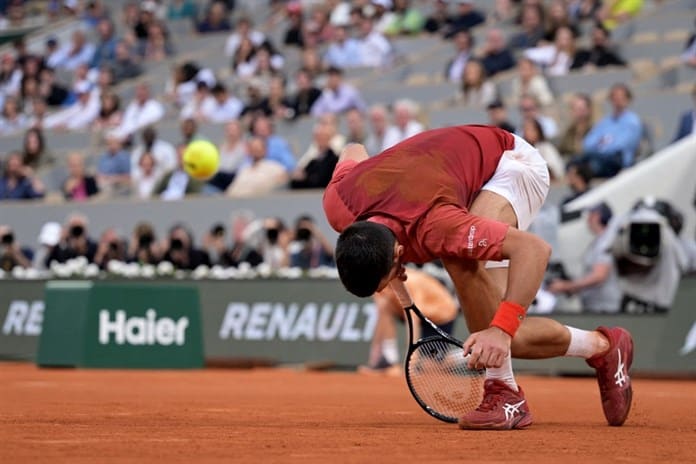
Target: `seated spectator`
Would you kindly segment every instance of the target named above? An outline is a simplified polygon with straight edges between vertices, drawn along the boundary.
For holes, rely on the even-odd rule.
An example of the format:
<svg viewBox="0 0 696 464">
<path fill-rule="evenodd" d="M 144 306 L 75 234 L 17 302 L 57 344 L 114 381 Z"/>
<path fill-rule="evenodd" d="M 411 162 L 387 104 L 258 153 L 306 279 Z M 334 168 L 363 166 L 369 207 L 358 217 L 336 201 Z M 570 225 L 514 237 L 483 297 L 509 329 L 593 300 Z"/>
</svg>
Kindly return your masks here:
<svg viewBox="0 0 696 464">
<path fill-rule="evenodd" d="M 425 18 L 424 29 L 427 32 L 432 34 L 443 33 L 448 27 L 452 20 L 449 13 L 449 6 L 450 2 L 447 0 L 436 0 L 434 3 L 434 10 Z"/>
<path fill-rule="evenodd" d="M 523 121 L 523 138 L 537 149 L 546 162 L 550 173 L 551 182 L 558 182 L 563 179 L 565 171 L 564 163 L 555 146 L 547 140 L 543 132 L 541 125 L 538 120 L 532 118 L 528 118 Z"/>
<path fill-rule="evenodd" d="M 370 107 L 368 114 L 371 132 L 368 136 L 364 144 L 367 152 L 371 157 L 380 153 L 385 149 L 386 135 L 390 127 L 389 122 L 389 116 L 387 108 L 384 105 L 376 104 Z"/>
<path fill-rule="evenodd" d="M 693 86 L 692 93 L 692 109 L 685 111 L 680 118 L 676 134 L 673 141 L 674 142 L 691 135 L 696 134 L 696 85 Z"/>
<path fill-rule="evenodd" d="M 183 225 L 179 224 L 171 228 L 169 232 L 167 241 L 168 245 L 162 259 L 172 263 L 176 269 L 187 270 L 193 270 L 202 265 L 209 266 L 211 265 L 210 257 L 206 251 L 194 246 L 192 233 Z"/>
<path fill-rule="evenodd" d="M 313 269 L 322 266 L 331 266 L 335 263 L 333 259 L 334 249 L 330 242 L 316 225 L 312 217 L 308 215 L 302 215 L 297 220 L 295 225 L 294 236 L 288 247 L 289 255 L 289 266 L 303 269 L 304 270 Z"/>
<path fill-rule="evenodd" d="M 46 117 L 43 124 L 43 128 L 50 129 L 68 131 L 80 131 L 89 128 L 95 121 L 99 113 L 99 104 L 95 103 L 91 96 L 91 89 L 89 84 L 83 81 L 76 85 L 75 90 L 77 97 L 77 101 L 68 107 Z"/>
<path fill-rule="evenodd" d="M 262 45 L 266 40 L 266 36 L 260 31 L 253 28 L 253 23 L 250 17 L 246 16 L 243 16 L 236 20 L 235 30 L 230 34 L 226 40 L 224 52 L 226 57 L 230 58 L 234 57 L 240 45 L 244 41 L 248 41 L 254 49 Z"/>
<path fill-rule="evenodd" d="M 190 118 L 198 121 L 202 121 L 204 117 L 203 114 L 205 106 L 212 106 L 213 102 L 212 103 L 213 98 L 211 94 L 210 89 L 205 82 L 199 81 L 196 85 L 196 91 L 191 97 L 183 106 L 179 114 L 179 119 L 186 119 Z"/>
<path fill-rule="evenodd" d="M 246 157 L 246 143 L 242 127 L 239 120 L 230 120 L 225 127 L 225 137 L 223 141 L 219 146 L 219 151 L 220 161 L 218 171 L 208 182 L 208 186 L 212 186 L 216 191 L 224 192 L 235 177 L 236 173 L 245 161 Z"/>
<path fill-rule="evenodd" d="M 139 83 L 135 89 L 135 98 L 129 103 L 124 112 L 122 124 L 114 130 L 115 134 L 120 137 L 125 139 L 137 131 L 147 126 L 155 123 L 164 117 L 165 110 L 162 104 L 151 97 L 149 84 L 145 83 Z"/>
<path fill-rule="evenodd" d="M 447 39 L 451 38 L 458 32 L 462 30 L 468 30 L 476 26 L 485 22 L 485 15 L 482 13 L 474 9 L 474 5 L 473 1 L 461 0 L 457 0 L 457 10 L 451 17 L 449 24 L 445 27 L 443 35 Z"/>
<path fill-rule="evenodd" d="M 289 174 L 294 171 L 296 164 L 296 160 L 291 147 L 287 141 L 282 137 L 274 133 L 274 125 L 271 119 L 265 116 L 259 116 L 253 120 L 250 125 L 252 134 L 256 137 L 263 138 L 266 144 L 267 159 L 281 164 Z"/>
<path fill-rule="evenodd" d="M 228 12 L 225 3 L 221 1 L 214 1 L 211 5 L 205 18 L 197 24 L 197 32 L 202 34 L 209 33 L 226 32 L 231 30 L 231 26 L 228 19 Z"/>
<path fill-rule="evenodd" d="M 607 241 L 608 231 L 607 226 L 612 217 L 612 211 L 606 203 L 600 203 L 591 209 L 587 217 L 587 224 L 595 237 L 583 254 L 583 276 L 570 280 L 555 279 L 549 284 L 548 291 L 557 294 L 580 295 L 583 310 L 588 312 L 605 313 L 618 313 L 621 305 L 622 293 L 619 285 L 618 274 Z"/>
<path fill-rule="evenodd" d="M 88 66 L 92 69 L 98 68 L 104 65 L 111 65 L 116 58 L 116 53 L 115 51 L 118 40 L 116 36 L 114 26 L 112 22 L 109 18 L 103 18 L 97 23 L 96 30 L 98 36 L 98 40 L 91 60 Z"/>
<path fill-rule="evenodd" d="M 507 46 L 503 33 L 500 29 L 494 28 L 488 30 L 486 34 L 486 41 L 483 49 L 483 53 L 481 59 L 488 76 L 491 77 L 500 72 L 513 68 L 515 65 L 515 58 Z"/>
<path fill-rule="evenodd" d="M 575 41 L 571 29 L 562 25 L 557 29 L 555 38 L 553 44 L 545 45 L 527 49 L 523 55 L 528 58 L 541 67 L 547 75 L 556 76 L 567 74 L 575 58 Z"/>
<path fill-rule="evenodd" d="M 96 28 L 101 20 L 108 18 L 110 13 L 101 0 L 91 0 L 84 8 L 82 12 L 81 19 L 84 24 L 91 29 Z"/>
<path fill-rule="evenodd" d="M 136 225 L 129 241 L 128 250 L 128 258 L 129 262 L 135 262 L 141 264 L 147 264 L 154 265 L 159 263 L 164 253 L 163 248 L 157 239 L 156 233 L 152 224 L 145 222 L 139 222 Z"/>
<path fill-rule="evenodd" d="M 395 102 L 393 106 L 393 124 L 388 127 L 384 136 L 383 146 L 382 150 L 389 148 L 404 140 L 425 130 L 425 126 L 417 120 L 419 109 L 417 104 L 411 100 L 401 99 Z"/>
<path fill-rule="evenodd" d="M 63 194 L 66 200 L 73 201 L 85 201 L 91 197 L 99 193 L 99 188 L 95 177 L 87 174 L 85 171 L 84 158 L 81 153 L 73 152 L 67 156 L 68 177 L 63 184 L 62 189 Z"/>
<path fill-rule="evenodd" d="M 127 262 L 127 246 L 125 242 L 118 234 L 115 228 L 111 227 L 103 231 L 98 243 L 94 258 L 94 262 L 101 270 L 106 270 L 109 262 L 112 261 Z"/>
<path fill-rule="evenodd" d="M 485 70 L 481 62 L 477 60 L 469 60 L 466 65 L 460 81 L 461 82 L 456 99 L 467 106 L 485 107 L 497 98 L 497 91 L 494 83 L 490 80 L 486 78 Z"/>
<path fill-rule="evenodd" d="M 632 98 L 631 90 L 624 84 L 614 84 L 610 90 L 609 98 L 612 108 L 612 112 L 596 123 L 586 136 L 583 142 L 583 154 L 575 160 L 588 163 L 596 177 L 612 177 L 622 169 L 633 165 L 642 134 L 642 123 L 639 116 L 629 109 Z"/>
<path fill-rule="evenodd" d="M 300 49 L 305 47 L 304 35 L 306 28 L 301 2 L 297 1 L 291 1 L 286 4 L 286 17 L 288 24 L 283 36 L 283 44 L 287 47 L 296 47 Z"/>
<path fill-rule="evenodd" d="M 158 137 L 157 131 L 154 126 L 148 126 L 143 130 L 141 135 L 142 143 L 138 144 L 133 150 L 130 156 L 130 169 L 133 176 L 139 176 L 139 168 L 143 154 L 148 153 L 154 158 L 154 164 L 156 177 L 159 177 L 175 168 L 177 164 L 177 155 L 175 147 L 169 142 Z"/>
<path fill-rule="evenodd" d="M 8 135 L 22 131 L 28 127 L 28 121 L 26 117 L 22 112 L 20 107 L 20 103 L 18 99 L 12 96 L 9 96 L 5 98 L 0 119 L 0 135 Z"/>
<path fill-rule="evenodd" d="M 696 31 L 691 34 L 686 43 L 680 58 L 681 58 L 682 63 L 692 68 L 696 68 Z"/>
<path fill-rule="evenodd" d="M 180 129 L 181 137 L 180 144 L 184 145 L 188 145 L 192 141 L 199 138 L 199 128 L 198 124 L 194 118 L 188 118 L 181 121 L 180 125 Z"/>
<path fill-rule="evenodd" d="M 348 25 L 344 25 L 336 28 L 333 38 L 326 51 L 323 56 L 323 60 L 327 67 L 331 66 L 343 69 L 362 66 L 361 43 L 349 35 Z"/>
<path fill-rule="evenodd" d="M 603 26 L 610 31 L 614 29 L 619 25 L 627 22 L 634 18 L 640 11 L 643 5 L 643 0 L 609 0 L 611 1 L 602 2 L 602 6 L 597 13 L 597 18 L 602 21 Z"/>
<path fill-rule="evenodd" d="M 487 105 L 487 112 L 489 120 L 488 124 L 505 130 L 512 133 L 515 133 L 515 127 L 509 122 L 508 117 L 507 110 L 504 104 L 501 100 L 496 100 Z"/>
<path fill-rule="evenodd" d="M 23 142 L 23 163 L 30 168 L 35 169 L 53 164 L 55 160 L 53 156 L 46 147 L 43 134 L 41 130 L 37 128 L 30 128 L 25 132 Z"/>
<path fill-rule="evenodd" d="M 87 40 L 85 33 L 81 30 L 77 29 L 72 34 L 70 43 L 65 45 L 58 53 L 61 58 L 59 62 L 54 64 L 55 67 L 69 71 L 73 71 L 81 65 L 87 65 L 91 64 L 95 51 L 95 45 Z"/>
<path fill-rule="evenodd" d="M 52 69 L 56 69 L 60 64 L 64 58 L 63 53 L 64 51 L 62 46 L 61 48 L 57 37 L 53 36 L 49 36 L 46 40 L 43 54 L 44 58 L 44 62 L 46 67 Z"/>
<path fill-rule="evenodd" d="M 530 4 L 523 7 L 521 15 L 521 31 L 513 35 L 509 41 L 509 47 L 513 49 L 525 49 L 537 46 L 540 40 L 544 38 L 545 32 L 543 6 L 540 4 Z"/>
<path fill-rule="evenodd" d="M 201 109 L 203 120 L 209 122 L 216 124 L 225 123 L 238 118 L 241 114 L 244 105 L 236 96 L 230 95 L 226 87 L 221 83 L 217 83 L 211 90 L 212 98 L 206 101 Z"/>
<path fill-rule="evenodd" d="M 154 62 L 161 61 L 174 54 L 174 48 L 169 36 L 169 33 L 164 23 L 160 21 L 155 21 L 149 25 L 148 36 L 145 42 L 143 53 L 143 58 L 149 62 Z"/>
<path fill-rule="evenodd" d="M 393 56 L 393 49 L 391 44 L 385 36 L 374 27 L 374 19 L 371 17 L 364 16 L 360 19 L 358 31 L 358 36 L 360 60 L 360 65 L 366 67 L 379 68 L 388 66 L 392 62 Z"/>
<path fill-rule="evenodd" d="M 295 93 L 286 97 L 283 102 L 286 109 L 286 117 L 290 119 L 296 119 L 309 114 L 312 107 L 316 101 L 321 95 L 322 91 L 315 86 L 309 73 L 305 68 L 300 68 L 295 75 Z"/>
<path fill-rule="evenodd" d="M 563 27 L 568 27 L 572 32 L 575 39 L 581 36 L 580 31 L 575 22 L 570 15 L 569 9 L 566 4 L 566 0 L 552 0 L 552 1 L 548 8 L 548 12 L 546 24 L 546 31 L 543 39 L 548 42 L 554 41 L 555 36 L 558 28 Z"/>
<path fill-rule="evenodd" d="M 281 73 L 284 65 L 284 58 L 271 46 L 269 42 L 265 42 L 254 49 L 253 53 L 250 58 L 238 64 L 235 69 L 236 76 L 244 80 L 255 78 L 261 79 L 267 82 L 273 77 Z"/>
<path fill-rule="evenodd" d="M 302 189 L 325 188 L 330 181 L 335 167 L 338 161 L 338 155 L 342 149 L 346 139 L 337 132 L 335 117 L 327 115 L 318 120 L 313 129 L 313 140 L 307 152 L 299 161 L 297 167 L 291 176 L 290 185 L 291 189 Z"/>
<path fill-rule="evenodd" d="M 30 248 L 21 247 L 19 243 L 15 240 L 15 235 L 11 227 L 7 225 L 0 224 L 0 269 L 6 272 L 10 272 L 16 267 L 28 268 L 31 267 L 33 255 Z"/>
<path fill-rule="evenodd" d="M 7 155 L 0 180 L 0 200 L 12 200 L 35 199 L 44 197 L 45 187 L 38 177 L 35 177 L 31 168 L 23 164 L 22 155 L 16 152 L 13 152 Z"/>
<path fill-rule="evenodd" d="M 183 153 L 188 143 L 177 145 L 176 151 L 177 155 L 177 164 L 173 169 L 164 174 L 154 189 L 154 193 L 159 196 L 164 200 L 179 200 L 188 195 L 197 194 L 203 190 L 204 182 L 190 177 L 183 168 Z"/>
<path fill-rule="evenodd" d="M 169 21 L 195 21 L 198 16 L 198 10 L 196 1 L 192 0 L 172 0 L 168 2 L 167 8 L 166 19 Z"/>
<path fill-rule="evenodd" d="M 48 106 L 55 107 L 61 106 L 66 103 L 69 97 L 69 93 L 68 89 L 56 81 L 54 69 L 49 68 L 43 68 L 40 72 L 39 93 Z"/>
<path fill-rule="evenodd" d="M 359 109 L 350 109 L 345 113 L 345 117 L 347 129 L 346 140 L 346 144 L 353 143 L 357 143 L 365 145 L 368 137 L 364 112 L 363 114 Z"/>
<path fill-rule="evenodd" d="M 596 15 L 602 5 L 602 0 L 570 0 L 567 6 L 570 20 L 574 23 L 582 21 L 596 18 Z"/>
<path fill-rule="evenodd" d="M 112 193 L 117 193 L 129 189 L 131 182 L 130 176 L 131 172 L 131 167 L 130 154 L 124 149 L 120 138 L 112 134 L 106 134 L 106 150 L 97 158 L 97 178 L 100 189 Z"/>
<path fill-rule="evenodd" d="M 134 78 L 140 75 L 143 71 L 141 65 L 129 46 L 125 41 L 120 41 L 116 44 L 115 53 L 115 58 L 111 65 L 113 72 L 115 82 L 120 82 L 124 80 Z"/>
<path fill-rule="evenodd" d="M 257 47 L 249 37 L 242 37 L 231 58 L 230 63 L 231 68 L 235 76 L 243 77 L 240 75 L 246 70 L 254 68 L 252 62 L 257 49 Z"/>
<path fill-rule="evenodd" d="M 364 111 L 367 107 L 358 90 L 351 85 L 343 81 L 343 73 L 341 69 L 331 67 L 328 71 L 328 77 L 326 85 L 321 94 L 310 110 L 311 116 L 319 116 L 328 113 L 342 113 L 353 107 Z"/>
<path fill-rule="evenodd" d="M 64 227 L 64 233 L 58 245 L 52 251 L 47 260 L 50 263 L 54 261 L 64 263 L 77 257 L 85 257 L 90 263 L 94 262 L 94 258 L 97 248 L 97 244 L 89 235 L 88 227 L 89 223 L 87 217 L 79 213 L 73 213 L 68 217 Z"/>
<path fill-rule="evenodd" d="M 36 97 L 31 100 L 31 113 L 27 119 L 27 126 L 30 128 L 34 128 L 38 129 L 43 130 L 44 122 L 48 115 L 48 107 L 44 99 L 40 97 Z"/>
<path fill-rule="evenodd" d="M 577 51 L 574 57 L 571 69 L 579 69 L 591 66 L 599 67 L 612 66 L 626 66 L 625 61 L 612 49 L 609 38 L 609 31 L 599 23 L 593 28 L 592 35 L 592 44 L 590 49 L 581 49 Z"/>
<path fill-rule="evenodd" d="M 570 212 L 565 210 L 563 206 L 590 190 L 590 185 L 592 178 L 592 172 L 588 164 L 572 162 L 567 165 L 566 177 L 566 181 L 571 192 L 563 198 L 561 205 L 561 222 L 565 222 L 580 217 L 583 211 L 574 211 Z"/>
<path fill-rule="evenodd" d="M 168 101 L 172 102 L 176 108 L 181 108 L 191 99 L 196 90 L 196 87 L 199 81 L 197 77 L 201 70 L 197 64 L 193 62 L 188 61 L 171 67 L 171 73 L 165 85 L 165 95 Z"/>
<path fill-rule="evenodd" d="M 452 59 L 448 61 L 445 71 L 445 76 L 449 82 L 460 83 L 467 63 L 472 57 L 474 42 L 473 37 L 468 30 L 461 30 L 453 38 L 456 54 Z"/>
<path fill-rule="evenodd" d="M 228 188 L 226 194 L 231 197 L 244 197 L 257 196 L 267 194 L 286 185 L 288 181 L 288 174 L 285 168 L 282 164 L 267 157 L 267 140 L 258 136 L 254 136 L 247 141 L 247 151 L 250 159 L 250 163 L 243 165 L 238 171 L 234 179 Z"/>
<path fill-rule="evenodd" d="M 555 139 L 558 134 L 558 125 L 554 119 L 542 113 L 539 103 L 534 96 L 525 94 L 521 96 L 519 104 L 519 112 L 520 110 L 522 120 L 529 119 L 536 119 L 540 124 L 547 139 Z"/>
<path fill-rule="evenodd" d="M 111 91 L 102 92 L 99 98 L 100 99 L 99 112 L 92 126 L 93 130 L 101 131 L 114 129 L 122 123 L 122 113 L 120 105 L 120 97 L 115 93 Z"/>
<path fill-rule="evenodd" d="M 131 172 L 132 190 L 136 197 L 142 199 L 147 199 L 152 197 L 157 186 L 163 175 L 162 170 L 158 168 L 156 160 L 154 156 L 151 152 L 147 151 L 141 154 L 137 165 L 137 169 Z"/>
<path fill-rule="evenodd" d="M 384 33 L 389 36 L 398 35 L 412 35 L 420 33 L 423 30 L 425 19 L 423 15 L 419 9 L 412 6 L 410 0 L 394 0 L 393 5 L 393 17 L 384 30 Z"/>
<path fill-rule="evenodd" d="M 268 95 L 268 85 L 260 79 L 252 79 L 247 84 L 246 90 L 247 96 L 244 107 L 241 114 L 242 118 L 246 121 L 252 120 L 259 116 L 274 117 L 273 110 L 270 106 Z"/>
<path fill-rule="evenodd" d="M 314 82 L 319 86 L 327 81 L 325 80 L 324 75 L 328 69 L 324 66 L 319 52 L 317 48 L 308 47 L 302 50 L 301 55 L 301 62 L 300 67 L 309 73 L 309 75 Z"/>
<path fill-rule="evenodd" d="M 518 61 L 517 68 L 517 74 L 513 79 L 511 85 L 511 90 L 510 101 L 513 105 L 518 103 L 522 95 L 527 94 L 533 96 L 539 103 L 543 107 L 547 107 L 553 103 L 554 97 L 547 80 L 539 71 L 538 67 L 532 60 L 523 57 Z"/>
<path fill-rule="evenodd" d="M 593 105 L 591 97 L 586 94 L 579 93 L 572 96 L 570 103 L 570 121 L 565 131 L 562 135 L 558 146 L 560 153 L 564 156 L 575 156 L 583 153 L 583 141 L 585 137 L 594 124 L 593 109 Z"/>
<path fill-rule="evenodd" d="M 330 23 L 330 12 L 326 6 L 319 3 L 314 5 L 310 11 L 309 16 L 305 22 L 305 26 L 303 36 L 304 47 L 315 47 L 322 46 L 329 42 L 333 37 L 336 28 Z"/>
</svg>

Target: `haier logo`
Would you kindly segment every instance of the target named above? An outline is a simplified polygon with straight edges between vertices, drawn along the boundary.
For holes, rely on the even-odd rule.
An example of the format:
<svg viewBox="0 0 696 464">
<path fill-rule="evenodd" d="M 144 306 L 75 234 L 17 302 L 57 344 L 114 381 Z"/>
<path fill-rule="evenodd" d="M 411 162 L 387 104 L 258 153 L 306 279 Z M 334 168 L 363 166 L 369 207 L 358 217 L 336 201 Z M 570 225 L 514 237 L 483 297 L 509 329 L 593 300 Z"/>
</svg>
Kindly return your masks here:
<svg viewBox="0 0 696 464">
<path fill-rule="evenodd" d="M 112 321 L 109 310 L 104 309 L 99 312 L 99 343 L 103 345 L 109 344 L 112 339 L 118 345 L 128 344 L 133 345 L 162 345 L 166 346 L 174 344 L 182 346 L 185 342 L 185 332 L 190 320 L 186 317 L 182 317 L 177 320 L 166 317 L 158 318 L 155 309 L 148 309 L 144 317 L 131 317 L 127 318 L 126 311 L 122 310 L 115 311 L 115 316 Z"/>
</svg>

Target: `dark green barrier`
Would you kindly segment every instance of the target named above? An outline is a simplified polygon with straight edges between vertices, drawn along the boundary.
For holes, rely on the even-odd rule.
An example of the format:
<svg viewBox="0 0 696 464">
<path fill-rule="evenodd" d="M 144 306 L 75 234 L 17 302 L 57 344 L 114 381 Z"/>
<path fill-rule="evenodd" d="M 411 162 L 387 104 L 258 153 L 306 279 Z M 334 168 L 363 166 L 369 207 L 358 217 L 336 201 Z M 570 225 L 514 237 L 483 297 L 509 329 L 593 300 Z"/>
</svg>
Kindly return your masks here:
<svg viewBox="0 0 696 464">
<path fill-rule="evenodd" d="M 174 285 L 77 281 L 54 281 L 46 284 L 44 320 L 38 348 L 37 363 L 42 366 L 62 366 L 123 368 L 194 368 L 203 366 L 203 356 L 198 289 L 189 285 Z"/>
</svg>

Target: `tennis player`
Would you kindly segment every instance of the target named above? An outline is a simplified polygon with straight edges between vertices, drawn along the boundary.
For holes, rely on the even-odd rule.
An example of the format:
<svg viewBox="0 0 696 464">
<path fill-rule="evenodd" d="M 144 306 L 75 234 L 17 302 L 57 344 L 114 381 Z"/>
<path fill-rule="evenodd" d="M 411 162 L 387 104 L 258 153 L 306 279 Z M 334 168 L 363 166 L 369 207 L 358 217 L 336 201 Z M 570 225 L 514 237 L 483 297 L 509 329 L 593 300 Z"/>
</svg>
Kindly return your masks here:
<svg viewBox="0 0 696 464">
<path fill-rule="evenodd" d="M 397 297 L 389 286 L 373 295 L 378 314 L 375 330 L 370 347 L 370 352 L 367 366 L 361 366 L 358 371 L 364 373 L 382 373 L 390 375 L 402 373 L 399 364 L 400 359 L 396 331 L 396 320 L 404 321 L 404 311 Z M 406 285 L 412 298 L 419 306 L 427 317 L 447 333 L 452 333 L 458 312 L 458 305 L 448 289 L 434 277 L 420 270 L 414 269 L 409 269 Z M 421 326 L 416 317 L 413 322 L 417 324 L 415 336 L 419 338 L 435 335 L 434 331 L 429 325 Z"/>
<path fill-rule="evenodd" d="M 521 138 L 500 129 L 486 126 L 465 125 L 424 131 L 370 158 L 362 145 L 350 144 L 342 151 L 331 182 L 325 191 L 323 205 L 330 225 L 340 233 L 335 252 L 339 276 L 346 289 L 357 296 L 366 297 L 385 288 L 392 279 L 406 280 L 404 262 L 422 263 L 440 258 L 454 282 L 470 334 L 464 345 L 464 353 L 470 353 L 469 365 L 487 367 L 483 401 L 479 407 L 459 420 L 462 429 L 515 429 L 529 426 L 533 421 L 524 394 L 517 384 L 512 371 L 511 356 L 529 359 L 569 356 L 583 357 L 596 371 L 605 417 L 610 425 L 622 425 L 630 411 L 632 392 L 629 374 L 633 353 L 632 337 L 625 329 L 603 327 L 590 331 L 569 327 L 547 318 L 525 318 L 526 311 L 541 284 L 550 254 L 550 246 L 538 237 L 525 231 L 544 202 L 549 186 L 548 167 L 538 151 Z"/>
</svg>

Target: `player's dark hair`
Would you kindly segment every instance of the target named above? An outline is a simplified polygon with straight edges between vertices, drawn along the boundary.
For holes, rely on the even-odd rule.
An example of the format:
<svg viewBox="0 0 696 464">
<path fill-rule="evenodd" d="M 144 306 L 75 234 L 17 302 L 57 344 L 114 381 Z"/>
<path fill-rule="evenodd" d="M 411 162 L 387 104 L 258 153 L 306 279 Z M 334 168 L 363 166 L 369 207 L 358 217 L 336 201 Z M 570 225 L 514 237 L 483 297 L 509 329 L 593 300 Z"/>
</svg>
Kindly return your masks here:
<svg viewBox="0 0 696 464">
<path fill-rule="evenodd" d="M 389 273 L 393 263 L 395 238 L 393 234 L 386 226 L 371 222 L 361 221 L 353 224 L 344 230 L 339 236 L 335 251 L 336 263 L 341 281 L 346 289 L 351 293 L 359 297 L 371 296 L 377 289 L 381 280 Z"/>
</svg>

